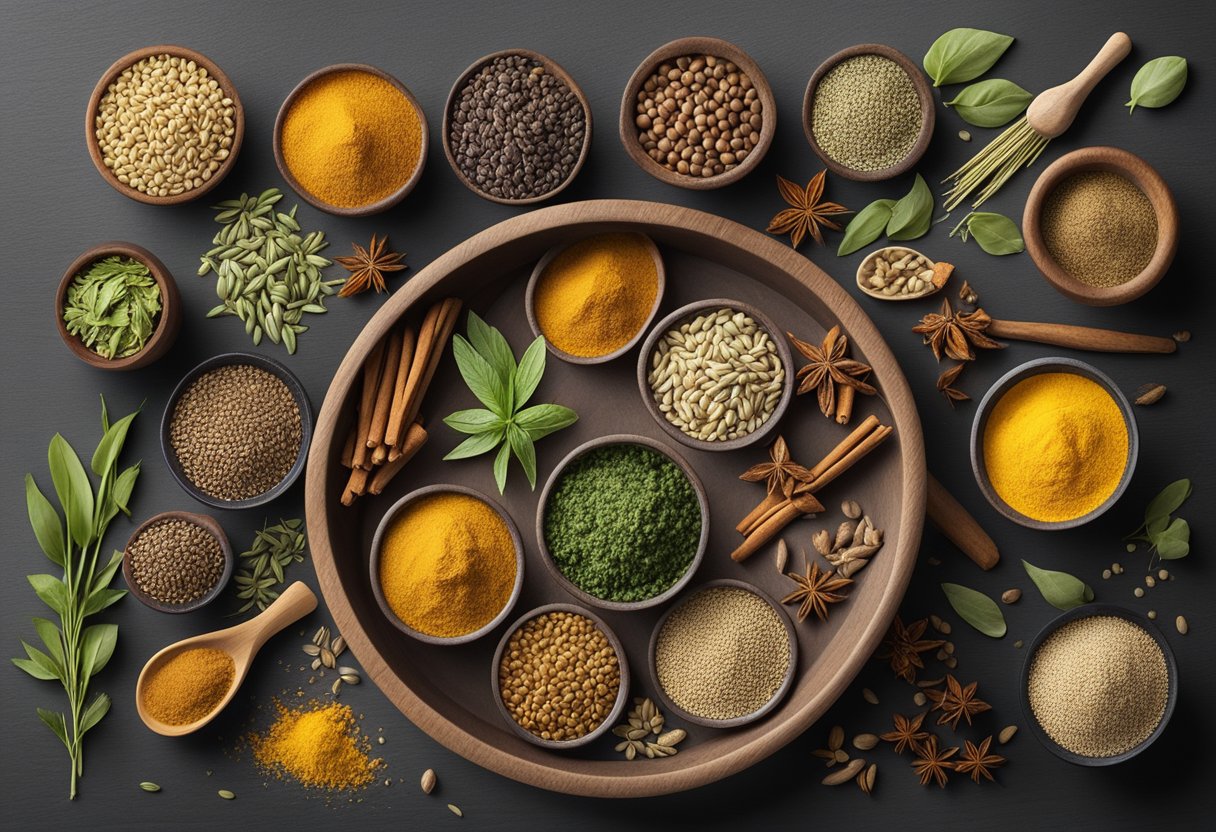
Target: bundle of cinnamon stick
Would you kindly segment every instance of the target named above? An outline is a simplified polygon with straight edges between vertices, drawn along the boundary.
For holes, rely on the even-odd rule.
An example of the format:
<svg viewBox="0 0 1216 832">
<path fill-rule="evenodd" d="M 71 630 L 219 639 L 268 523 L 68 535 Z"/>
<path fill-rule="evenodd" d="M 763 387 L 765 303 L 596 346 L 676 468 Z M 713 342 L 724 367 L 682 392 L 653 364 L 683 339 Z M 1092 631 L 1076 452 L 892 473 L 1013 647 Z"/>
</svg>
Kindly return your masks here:
<svg viewBox="0 0 1216 832">
<path fill-rule="evenodd" d="M 730 556 L 737 562 L 744 561 L 769 542 L 797 517 L 822 512 L 823 507 L 814 494 L 848 470 L 880 444 L 894 431 L 892 427 L 882 425 L 876 416 L 871 415 L 810 470 L 811 478 L 797 486 L 788 498 L 778 490 L 771 493 L 735 527 L 746 538 Z"/>
<path fill-rule="evenodd" d="M 429 308 L 417 330 L 408 321 L 395 328 L 372 349 L 364 361 L 357 415 L 343 450 L 341 463 L 352 470 L 340 501 L 348 506 L 365 493 L 379 494 L 426 442 L 428 436 L 419 413 L 423 398 L 456 325 L 462 305 L 460 299 L 450 298 L 438 302 Z"/>
</svg>

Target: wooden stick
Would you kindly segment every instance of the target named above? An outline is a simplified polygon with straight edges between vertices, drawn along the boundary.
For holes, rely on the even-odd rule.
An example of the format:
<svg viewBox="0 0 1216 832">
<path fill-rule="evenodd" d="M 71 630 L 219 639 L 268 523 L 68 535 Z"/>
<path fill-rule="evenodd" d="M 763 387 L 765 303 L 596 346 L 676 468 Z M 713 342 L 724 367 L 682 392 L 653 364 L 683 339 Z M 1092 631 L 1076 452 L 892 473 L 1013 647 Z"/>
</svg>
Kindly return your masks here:
<svg viewBox="0 0 1216 832">
<path fill-rule="evenodd" d="M 427 432 L 419 422 L 414 422 L 407 432 L 398 458 L 378 468 L 371 480 L 368 490 L 372 495 L 378 495 L 423 446 L 428 438 Z"/>
<path fill-rule="evenodd" d="M 405 424 L 410 424 L 417 421 L 424 397 L 457 323 L 462 305 L 460 299 L 450 298 L 442 302 L 439 314 L 436 320 L 432 340 L 426 347 L 427 353 L 425 362 L 421 369 L 421 374 L 415 383 L 412 367 L 410 382 L 407 386 L 407 409 L 404 416 Z M 395 461 L 403 451 L 404 434 L 389 453 L 389 461 Z M 424 346 L 420 344 L 415 356 L 424 351 Z"/>
<path fill-rule="evenodd" d="M 357 426 L 352 425 L 344 445 L 340 460 L 342 465 L 347 468 L 353 468 L 353 459 L 357 430 Z"/>
<path fill-rule="evenodd" d="M 402 431 L 402 422 L 406 406 L 404 402 L 405 391 L 417 344 L 417 334 L 412 326 L 407 324 L 402 326 L 402 346 L 396 371 L 394 391 L 390 410 L 390 414 L 385 433 L 385 445 L 394 446 Z"/>
<path fill-rule="evenodd" d="M 367 446 L 362 442 L 358 441 L 358 437 L 366 437 L 370 429 L 379 380 L 383 367 L 384 342 L 382 339 L 369 353 L 364 362 L 362 375 L 363 379 L 361 399 L 359 405 L 355 448 L 352 461 L 355 468 L 365 468 L 370 464 L 367 458 Z"/>
<path fill-rule="evenodd" d="M 1000 555 L 995 543 L 974 518 L 946 489 L 935 477 L 929 475 L 927 479 L 927 515 L 943 534 L 983 570 L 991 570 L 999 561 Z"/>
<path fill-rule="evenodd" d="M 431 306 L 425 314 L 417 338 L 416 347 L 412 352 L 410 367 L 401 396 L 394 399 L 389 425 L 386 434 L 386 443 L 394 446 L 398 445 L 410 423 L 404 419 L 410 404 L 410 398 L 423 374 L 435 336 L 435 328 L 443 307 L 443 301 Z"/>
<path fill-rule="evenodd" d="M 366 488 L 369 476 L 369 471 L 361 468 L 353 468 L 350 475 L 347 486 L 343 493 L 341 500 L 344 505 L 348 506 L 352 505 L 355 499 L 365 493 Z"/>
<path fill-rule="evenodd" d="M 394 328 L 389 334 L 372 414 L 369 431 L 365 438 L 365 444 L 368 449 L 377 449 L 383 442 L 396 381 L 396 371 L 399 365 L 402 348 L 402 334 Z"/>
</svg>

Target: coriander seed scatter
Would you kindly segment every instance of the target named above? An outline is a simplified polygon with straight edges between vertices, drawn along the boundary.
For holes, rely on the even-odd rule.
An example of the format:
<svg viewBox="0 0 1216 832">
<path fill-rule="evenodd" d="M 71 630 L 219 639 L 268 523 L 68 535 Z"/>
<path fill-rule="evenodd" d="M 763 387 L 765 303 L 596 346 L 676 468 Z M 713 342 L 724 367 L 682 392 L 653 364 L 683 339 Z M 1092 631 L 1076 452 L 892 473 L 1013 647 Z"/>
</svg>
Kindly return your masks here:
<svg viewBox="0 0 1216 832">
<path fill-rule="evenodd" d="M 911 77 L 896 61 L 879 54 L 862 54 L 843 60 L 822 76 L 814 92 L 810 115 L 810 131 L 823 154 L 845 168 L 861 172 L 879 171 L 895 166 L 913 151 L 923 125 L 919 96 Z"/>
</svg>

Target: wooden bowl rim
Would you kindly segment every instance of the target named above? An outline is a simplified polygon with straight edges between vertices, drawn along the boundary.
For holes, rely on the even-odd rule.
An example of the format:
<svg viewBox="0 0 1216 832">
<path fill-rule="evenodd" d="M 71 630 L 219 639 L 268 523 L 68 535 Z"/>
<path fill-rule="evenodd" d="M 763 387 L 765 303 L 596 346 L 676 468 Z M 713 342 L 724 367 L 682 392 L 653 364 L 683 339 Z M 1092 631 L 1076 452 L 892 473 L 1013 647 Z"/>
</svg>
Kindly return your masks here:
<svg viewBox="0 0 1216 832">
<path fill-rule="evenodd" d="M 1167 184 L 1155 168 L 1139 156 L 1123 149 L 1109 146 L 1090 146 L 1071 151 L 1057 159 L 1040 174 L 1027 197 L 1023 217 L 1023 234 L 1030 257 L 1047 282 L 1067 297 L 1086 305 L 1107 306 L 1123 304 L 1142 296 L 1155 286 L 1167 272 L 1177 251 L 1179 220 L 1177 205 Z M 1157 246 L 1149 262 L 1138 275 L 1123 283 L 1110 287 L 1092 286 L 1072 276 L 1052 256 L 1043 237 L 1041 226 L 1042 214 L 1048 198 L 1064 180 L 1075 174 L 1089 171 L 1105 171 L 1115 173 L 1129 180 L 1150 200 L 1157 220 Z"/>
<path fill-rule="evenodd" d="M 887 301 L 911 301 L 920 300 L 935 295 L 945 287 L 945 283 L 940 287 L 934 286 L 928 291 L 913 295 L 885 295 L 867 286 L 863 277 L 863 271 L 870 260 L 887 251 L 894 249 L 905 250 L 926 258 L 931 264 L 930 268 L 938 262 L 934 260 L 927 255 L 909 246 L 895 244 L 882 246 L 866 254 L 858 266 L 856 273 L 856 284 L 863 293 L 878 300 Z"/>
<path fill-rule="evenodd" d="M 875 182 L 894 178 L 912 169 L 921 160 L 929 145 L 935 128 L 936 106 L 932 90 L 921 68 L 902 52 L 885 44 L 863 43 L 839 51 L 828 58 L 815 69 L 804 92 L 802 118 L 804 132 L 811 149 L 832 173 L 854 181 Z M 869 171 L 854 170 L 836 161 L 823 150 L 815 138 L 812 126 L 812 117 L 815 94 L 824 75 L 844 60 L 865 54 L 874 54 L 890 59 L 899 65 L 910 78 L 919 98 L 922 120 L 921 130 L 913 147 L 902 160 L 886 168 Z"/>
<path fill-rule="evenodd" d="M 175 341 L 180 324 L 180 296 L 174 278 L 162 261 L 145 248 L 129 242 L 109 241 L 91 247 L 76 257 L 68 267 L 58 285 L 55 297 L 55 317 L 59 335 L 71 352 L 87 364 L 100 369 L 119 371 L 133 369 L 148 365 L 166 351 Z M 141 350 L 133 355 L 118 359 L 106 359 L 84 345 L 79 338 L 68 332 L 63 317 L 63 309 L 68 289 L 78 274 L 91 264 L 112 255 L 118 255 L 136 260 L 146 266 L 160 290 L 161 305 L 152 334 Z"/>
<path fill-rule="evenodd" d="M 630 612 L 656 607 L 673 598 L 690 583 L 703 560 L 708 544 L 710 517 L 708 497 L 698 475 L 689 463 L 674 449 L 655 439 L 637 434 L 612 434 L 591 439 L 574 448 L 556 465 L 543 486 L 537 505 L 535 526 L 538 548 L 545 567 L 558 585 L 582 602 L 602 609 L 619 612 Z M 695 554 L 682 576 L 662 593 L 642 601 L 624 602 L 598 598 L 579 587 L 563 574 L 554 561 L 545 538 L 544 527 L 550 493 L 567 469 L 574 461 L 592 451 L 614 445 L 635 445 L 648 448 L 666 457 L 680 468 L 694 490 L 701 513 L 701 530 Z"/>
<path fill-rule="evenodd" d="M 293 372 L 279 361 L 259 354 L 239 352 L 221 353 L 205 360 L 187 372 L 175 386 L 166 403 L 160 425 L 160 441 L 163 458 L 175 481 L 193 498 L 211 507 L 234 510 L 259 506 L 272 501 L 286 491 L 304 471 L 314 430 L 312 409 L 305 389 Z M 275 375 L 291 392 L 301 416 L 301 446 L 295 461 L 284 478 L 266 492 L 246 499 L 228 501 L 211 496 L 194 485 L 184 474 L 170 440 L 172 417 L 178 401 L 191 384 L 205 373 L 223 366 L 248 364 Z"/>
<path fill-rule="evenodd" d="M 792 402 L 796 372 L 792 352 L 784 333 L 767 314 L 750 304 L 732 299 L 712 298 L 689 303 L 673 311 L 652 327 L 640 351 L 637 368 L 637 378 L 640 396 L 647 411 L 666 434 L 685 446 L 698 450 L 716 452 L 736 450 L 756 444 L 776 429 Z M 751 433 L 734 439 L 712 442 L 692 437 L 668 421 L 659 410 L 649 383 L 650 357 L 660 339 L 670 330 L 683 321 L 707 310 L 717 308 L 729 308 L 751 317 L 769 336 L 785 369 L 785 378 L 782 395 L 766 422 Z"/>
<path fill-rule="evenodd" d="M 176 510 L 157 513 L 141 523 L 130 536 L 123 550 L 122 567 L 123 576 L 129 590 L 144 605 L 159 612 L 174 614 L 187 613 L 202 608 L 220 596 L 228 584 L 234 568 L 234 553 L 225 531 L 216 519 L 208 515 Z M 224 568 L 216 585 L 201 597 L 185 604 L 170 604 L 162 602 L 147 594 L 134 578 L 130 558 L 128 554 L 133 543 L 151 526 L 168 520 L 180 520 L 202 528 L 219 542 L 224 557 Z"/>
<path fill-rule="evenodd" d="M 208 57 L 190 48 L 177 45 L 155 45 L 134 50 L 119 58 L 102 74 L 90 96 L 85 117 L 86 144 L 93 163 L 106 182 L 119 192 L 136 201 L 154 205 L 175 205 L 198 199 L 218 186 L 233 167 L 243 143 L 245 128 L 244 108 L 236 88 L 225 72 Z M 227 157 L 203 185 L 176 195 L 162 196 L 149 195 L 123 184 L 105 164 L 94 133 L 96 114 L 101 100 L 108 88 L 124 70 L 142 59 L 159 54 L 165 54 L 190 60 L 206 69 L 233 104 L 234 128 L 233 141 Z"/>
<path fill-rule="evenodd" d="M 509 48 L 487 54 L 469 65 L 457 78 L 450 90 L 444 106 L 441 143 L 449 165 L 459 181 L 467 188 L 480 197 L 494 203 L 513 206 L 533 205 L 551 199 L 566 189 L 574 180 L 582 169 L 588 157 L 591 144 L 593 119 L 591 106 L 586 94 L 570 74 L 558 63 L 544 54 L 524 48 Z M 498 197 L 484 191 L 465 175 L 457 163 L 450 141 L 451 112 L 458 96 L 470 78 L 487 63 L 505 56 L 521 56 L 540 64 L 568 86 L 582 106 L 585 120 L 584 138 L 580 154 L 568 176 L 552 190 L 536 196 L 516 199 Z"/>
<path fill-rule="evenodd" d="M 360 217 L 382 212 L 401 202 L 417 185 L 423 173 L 429 149 L 429 128 L 423 108 L 410 89 L 391 74 L 375 66 L 358 63 L 338 63 L 322 67 L 308 74 L 291 90 L 280 106 L 272 129 L 272 150 L 275 164 L 280 174 L 299 197 L 318 209 L 337 216 Z M 283 158 L 281 135 L 286 115 L 295 101 L 310 84 L 319 79 L 339 72 L 363 72 L 385 80 L 401 93 L 413 109 L 419 121 L 420 133 L 419 157 L 409 178 L 396 191 L 375 202 L 360 206 L 346 207 L 331 204 L 314 195 L 301 185 Z"/>
<path fill-rule="evenodd" d="M 535 291 L 542 275 L 552 260 L 567 249 L 586 240 L 606 234 L 621 233 L 640 237 L 651 254 L 656 268 L 657 278 L 656 296 L 652 307 L 638 331 L 628 342 L 612 352 L 599 356 L 577 356 L 560 349 L 546 338 L 545 345 L 549 352 L 561 360 L 575 365 L 592 365 L 606 363 L 624 355 L 634 348 L 646 334 L 661 306 L 666 286 L 666 270 L 660 250 L 649 236 L 640 232 L 617 232 L 607 231 L 568 243 L 555 246 L 548 250 L 536 264 L 527 283 L 525 293 L 525 310 L 529 326 L 535 337 L 543 336 L 535 311 Z"/>
<path fill-rule="evenodd" d="M 1090 522 L 1106 512 L 1122 497 L 1131 481 L 1138 459 L 1139 443 L 1138 428 L 1134 412 L 1129 402 L 1111 378 L 1086 362 L 1066 357 L 1045 357 L 1025 362 L 1006 372 L 989 388 L 978 405 L 971 430 L 970 451 L 973 472 L 980 489 L 988 501 L 1000 514 L 1019 524 L 1036 530 L 1055 531 L 1075 528 Z M 1081 376 L 1097 383 L 1113 398 L 1121 413 L 1128 436 L 1128 454 L 1123 473 L 1114 491 L 1097 507 L 1084 515 L 1064 521 L 1045 521 L 1034 519 L 1014 509 L 999 496 L 989 480 L 983 450 L 983 438 L 990 415 L 998 402 L 1013 386 L 1029 377 L 1047 373 L 1063 373 Z"/>
<path fill-rule="evenodd" d="M 622 97 L 619 121 L 619 137 L 627 154 L 643 171 L 664 183 L 691 190 L 711 190 L 729 185 L 741 179 L 759 165 L 769 149 L 776 133 L 777 117 L 776 99 L 769 81 L 756 61 L 745 51 L 732 42 L 712 36 L 688 36 L 675 39 L 656 48 L 637 66 L 626 84 Z M 674 172 L 657 163 L 645 153 L 638 141 L 636 124 L 636 94 L 661 63 L 676 58 L 698 54 L 711 55 L 735 63 L 751 80 L 762 105 L 760 138 L 745 160 L 728 171 L 708 178 Z"/>
<path fill-rule="evenodd" d="M 1123 762 L 1136 756 L 1153 744 L 1165 729 L 1173 713 L 1177 701 L 1178 683 L 1177 663 L 1173 650 L 1159 628 L 1151 620 L 1134 610 L 1115 604 L 1090 602 L 1073 608 L 1058 615 L 1044 626 L 1031 642 L 1026 652 L 1020 674 L 1019 698 L 1024 719 L 1033 734 L 1045 748 L 1067 762 L 1084 767 L 1103 767 Z M 1034 657 L 1042 643 L 1064 625 L 1080 619 L 1095 616 L 1111 616 L 1120 618 L 1142 628 L 1153 638 L 1163 655 L 1167 670 L 1168 688 L 1165 709 L 1158 724 L 1152 733 L 1139 744 L 1120 754 L 1109 757 L 1089 757 L 1072 752 L 1055 742 L 1040 725 L 1029 702 L 1029 679 Z"/>
<path fill-rule="evenodd" d="M 525 566 L 524 547 L 518 528 L 505 508 L 480 491 L 460 485 L 439 483 L 416 489 L 401 497 L 384 513 L 374 533 L 369 562 L 369 579 L 377 605 L 390 623 L 403 633 L 423 643 L 442 646 L 453 646 L 473 642 L 495 629 L 510 613 L 518 601 L 522 590 Z M 511 594 L 502 609 L 486 624 L 470 633 L 449 637 L 434 636 L 414 629 L 399 618 L 384 595 L 379 577 L 381 558 L 381 543 L 390 523 L 405 508 L 423 498 L 441 493 L 458 494 L 471 497 L 486 505 L 499 516 L 507 527 L 515 552 L 516 574 Z"/>
<path fill-rule="evenodd" d="M 542 605 L 533 609 L 516 619 L 503 633 L 496 648 L 491 667 L 491 691 L 497 710 L 516 735 L 540 747 L 555 750 L 565 750 L 587 745 L 607 733 L 615 723 L 619 721 L 628 701 L 630 692 L 630 673 L 627 656 L 621 642 L 615 633 L 600 616 L 585 608 L 575 604 L 559 602 Z M 511 636 L 527 622 L 541 615 L 559 611 L 580 615 L 592 621 L 606 637 L 617 656 L 620 684 L 613 707 L 605 719 L 590 732 L 572 740 L 560 741 L 547 740 L 533 734 L 518 723 L 507 710 L 502 701 L 499 677 L 499 669 L 503 654 Z"/>
<path fill-rule="evenodd" d="M 716 579 L 699 586 L 689 592 L 664 612 L 653 629 L 648 648 L 648 664 L 651 674 L 654 690 L 666 709 L 681 719 L 701 726 L 725 729 L 738 727 L 758 721 L 773 711 L 784 699 L 792 688 L 799 657 L 799 648 L 797 634 L 789 615 L 771 596 L 753 585 L 738 579 Z M 701 593 L 716 588 L 734 588 L 749 592 L 757 596 L 772 608 L 783 625 L 786 633 L 790 652 L 790 659 L 783 681 L 772 697 L 756 711 L 742 716 L 725 719 L 713 719 L 692 714 L 675 703 L 660 683 L 657 668 L 657 647 L 659 636 L 671 615 Z"/>
</svg>

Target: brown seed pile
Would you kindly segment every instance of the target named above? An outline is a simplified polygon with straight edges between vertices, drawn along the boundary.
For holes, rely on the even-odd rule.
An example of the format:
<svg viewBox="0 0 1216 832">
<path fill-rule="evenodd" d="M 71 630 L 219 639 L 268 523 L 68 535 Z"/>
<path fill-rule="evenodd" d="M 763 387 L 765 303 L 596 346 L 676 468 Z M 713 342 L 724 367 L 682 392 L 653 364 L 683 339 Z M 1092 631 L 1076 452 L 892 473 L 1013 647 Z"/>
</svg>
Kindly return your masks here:
<svg viewBox="0 0 1216 832">
<path fill-rule="evenodd" d="M 129 560 L 132 578 L 142 591 L 161 603 L 178 605 L 190 603 L 204 596 L 214 588 L 222 576 L 225 563 L 221 544 L 206 528 L 184 520 L 170 519 L 150 525 L 128 546 L 125 555 Z"/>
<path fill-rule="evenodd" d="M 843 61 L 824 74 L 816 88 L 812 105 L 811 130 L 820 149 L 834 161 L 852 170 L 865 171 L 882 170 L 901 162 L 914 148 L 923 124 L 919 97 L 908 73 L 894 60 L 875 54 L 863 54 Z"/>
<path fill-rule="evenodd" d="M 711 587 L 692 596 L 670 614 L 658 636 L 655 659 L 658 681 L 671 701 L 688 713 L 705 718 L 723 720 L 745 716 L 758 710 L 773 698 L 783 683 L 792 658 L 787 632 L 778 614 L 769 603 L 754 593 L 738 587 Z"/>
<path fill-rule="evenodd" d="M 551 741 L 570 741 L 593 731 L 609 717 L 620 691 L 620 669 L 618 657 L 604 632 L 591 619 L 575 613 L 554 611 L 534 617 L 519 627 L 510 637 L 499 666 L 499 680 L 502 702 L 519 725 L 536 736 Z"/>
<path fill-rule="evenodd" d="M 1149 263 L 1156 249 L 1158 234 L 1156 214 L 1147 196 L 1129 179 L 1111 171 L 1085 171 L 1068 176 L 1046 199 L 1041 220 L 1041 229 L 1046 246 L 1052 258 L 1071 276 L 1091 286 L 1108 287 L 1123 284 L 1139 275 Z"/>
<path fill-rule="evenodd" d="M 659 65 L 638 91 L 635 123 L 639 131 L 638 140 L 651 158 L 668 169 L 684 175 L 707 178 L 718 175 L 742 163 L 753 150 L 760 139 L 763 122 L 762 104 L 752 80 L 733 62 L 711 55 L 683 56 Z"/>
<path fill-rule="evenodd" d="M 145 57 L 123 70 L 102 96 L 94 120 L 94 131 L 104 163 L 124 185 L 153 196 L 173 196 L 200 187 L 211 178 L 230 154 L 236 129 L 234 103 L 205 68 L 183 57 L 163 54 Z"/>
<path fill-rule="evenodd" d="M 1067 750 L 1088 757 L 1110 757 L 1128 751 L 1147 739 L 1161 722 L 1168 696 L 1168 670 L 1162 651 L 1150 634 L 1136 624 L 1116 616 L 1091 616 L 1070 621 L 1047 638 L 1037 649 L 1031 663 L 1028 690 L 1033 715 L 1048 735 Z"/>
<path fill-rule="evenodd" d="M 284 479 L 299 456 L 302 442 L 302 420 L 300 410 L 290 390 L 284 382 L 272 373 L 250 365 L 227 365 L 203 374 L 182 395 L 173 412 L 170 429 L 172 447 L 186 476 L 195 487 L 215 498 L 228 501 L 244 500 L 265 493 Z"/>
</svg>

